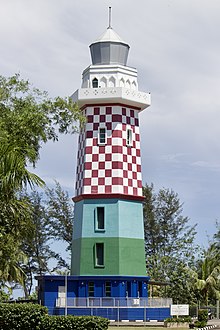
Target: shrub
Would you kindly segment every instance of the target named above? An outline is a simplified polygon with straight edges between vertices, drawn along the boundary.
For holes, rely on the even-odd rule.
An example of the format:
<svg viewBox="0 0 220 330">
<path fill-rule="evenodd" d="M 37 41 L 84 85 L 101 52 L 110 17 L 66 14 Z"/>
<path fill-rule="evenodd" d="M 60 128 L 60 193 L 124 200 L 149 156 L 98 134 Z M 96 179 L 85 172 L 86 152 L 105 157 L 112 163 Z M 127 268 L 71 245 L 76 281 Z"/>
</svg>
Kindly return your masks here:
<svg viewBox="0 0 220 330">
<path fill-rule="evenodd" d="M 101 317 L 83 316 L 74 316 L 70 315 L 66 316 L 50 316 L 46 313 L 48 312 L 46 307 L 35 304 L 26 303 L 18 304 L 13 303 L 11 304 L 7 303 L 5 304 L 0 304 L 0 330 L 65 330 L 107 330 L 108 328 L 109 320 Z"/>
<path fill-rule="evenodd" d="M 108 328 L 109 320 L 101 317 L 83 316 L 74 316 L 70 315 L 66 316 L 51 316 L 47 315 L 46 317 L 45 315 L 42 325 L 42 329 L 40 330 L 59 330 L 63 329 L 68 330 L 107 330 Z"/>
<path fill-rule="evenodd" d="M 198 328 L 202 328 L 206 326 L 207 322 L 205 321 L 195 321 L 194 324 L 195 327 Z"/>
<path fill-rule="evenodd" d="M 194 326 L 198 328 L 202 328 L 206 326 L 207 325 L 208 317 L 208 310 L 203 309 L 199 309 L 201 310 L 198 310 L 198 320 L 194 322 Z"/>
<path fill-rule="evenodd" d="M 165 319 L 165 322 L 168 323 L 191 323 L 192 320 L 190 316 L 181 316 L 179 317 L 176 316 L 172 317 Z"/>
<path fill-rule="evenodd" d="M 198 321 L 205 321 L 207 324 L 208 318 L 208 310 L 204 309 L 200 309 L 198 312 Z"/>
<path fill-rule="evenodd" d="M 36 304 L 24 303 L 20 304 L 10 303 L 6 303 L 4 304 L 0 304 L 0 330 L 39 330 L 41 326 L 43 320 L 43 316 L 47 314 L 47 308 Z"/>
</svg>

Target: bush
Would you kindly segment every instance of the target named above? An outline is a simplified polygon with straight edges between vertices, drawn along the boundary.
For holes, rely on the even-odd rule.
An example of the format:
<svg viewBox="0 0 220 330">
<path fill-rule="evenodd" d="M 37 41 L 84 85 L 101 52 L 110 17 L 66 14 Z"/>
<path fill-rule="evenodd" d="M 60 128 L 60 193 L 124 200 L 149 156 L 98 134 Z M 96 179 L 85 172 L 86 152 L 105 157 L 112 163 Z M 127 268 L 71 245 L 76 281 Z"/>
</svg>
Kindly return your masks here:
<svg viewBox="0 0 220 330">
<path fill-rule="evenodd" d="M 63 329 L 68 330 L 108 330 L 109 320 L 101 317 L 83 316 L 74 316 L 70 315 L 66 316 L 47 316 L 49 315 L 45 316 L 42 325 L 42 330 L 59 330 Z"/>
<path fill-rule="evenodd" d="M 198 321 L 203 321 L 207 323 L 208 319 L 208 310 L 204 309 L 200 309 L 198 312 Z"/>
<path fill-rule="evenodd" d="M 170 323 L 191 323 L 192 320 L 190 316 L 181 316 L 179 317 L 176 316 L 172 317 L 165 319 L 165 322 Z"/>
<path fill-rule="evenodd" d="M 202 328 L 206 326 L 207 322 L 205 321 L 195 321 L 194 324 L 195 327 L 198 328 Z"/>
<path fill-rule="evenodd" d="M 199 309 L 201 310 L 198 310 L 198 320 L 194 322 L 194 326 L 198 328 L 202 328 L 206 326 L 207 325 L 208 317 L 208 310 L 203 309 Z"/>
<path fill-rule="evenodd" d="M 43 316 L 47 314 L 47 308 L 36 304 L 24 303 L 20 304 L 10 303 L 6 303 L 4 304 L 0 304 L 0 330 L 39 330 L 41 326 L 43 320 Z"/>
<path fill-rule="evenodd" d="M 26 303 L 18 304 L 13 303 L 11 304 L 7 303 L 5 304 L 0 304 L 0 330 L 59 330 L 63 329 L 68 330 L 107 330 L 108 328 L 109 320 L 101 317 L 83 316 L 74 316 L 70 315 L 66 316 L 50 316 L 46 313 L 48 312 L 46 307 L 35 304 Z"/>
</svg>

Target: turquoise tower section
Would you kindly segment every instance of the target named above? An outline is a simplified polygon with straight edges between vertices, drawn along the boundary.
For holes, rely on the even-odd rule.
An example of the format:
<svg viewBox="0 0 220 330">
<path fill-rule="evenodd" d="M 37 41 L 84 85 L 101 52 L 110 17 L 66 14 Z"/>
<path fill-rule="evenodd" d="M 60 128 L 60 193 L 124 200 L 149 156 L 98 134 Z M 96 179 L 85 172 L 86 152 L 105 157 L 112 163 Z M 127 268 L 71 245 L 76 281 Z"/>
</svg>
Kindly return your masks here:
<svg viewBox="0 0 220 330">
<path fill-rule="evenodd" d="M 104 198 L 96 200 L 86 199 L 76 203 L 75 216 L 76 219 L 83 219 L 76 224 L 72 250 L 78 253 L 73 253 L 72 266 L 72 275 L 127 275 L 132 276 L 137 275 L 141 276 L 145 275 L 145 263 L 143 234 L 142 203 L 135 201 L 129 201 L 125 199 L 113 198 Z M 100 209 L 104 211 L 104 219 L 100 229 L 97 211 Z M 96 250 L 100 243 L 102 252 Z M 98 256 L 101 252 L 102 256 Z"/>
</svg>

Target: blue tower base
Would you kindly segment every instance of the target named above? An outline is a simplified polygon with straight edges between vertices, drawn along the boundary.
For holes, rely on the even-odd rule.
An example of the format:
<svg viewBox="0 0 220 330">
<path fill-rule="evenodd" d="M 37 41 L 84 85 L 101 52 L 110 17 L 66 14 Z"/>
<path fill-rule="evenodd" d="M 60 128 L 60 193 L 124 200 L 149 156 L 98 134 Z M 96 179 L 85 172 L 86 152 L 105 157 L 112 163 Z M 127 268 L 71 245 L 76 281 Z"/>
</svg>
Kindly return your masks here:
<svg viewBox="0 0 220 330">
<path fill-rule="evenodd" d="M 50 315 L 74 315 L 78 316 L 85 315 L 102 316 L 116 321 L 125 320 L 133 321 L 138 320 L 148 321 L 149 320 L 156 320 L 160 321 L 170 316 L 170 306 L 150 306 L 148 296 L 148 287 L 149 277 L 145 276 L 141 277 L 127 276 L 57 276 L 45 275 L 36 277 L 38 281 L 38 295 L 39 303 L 47 307 Z"/>
</svg>

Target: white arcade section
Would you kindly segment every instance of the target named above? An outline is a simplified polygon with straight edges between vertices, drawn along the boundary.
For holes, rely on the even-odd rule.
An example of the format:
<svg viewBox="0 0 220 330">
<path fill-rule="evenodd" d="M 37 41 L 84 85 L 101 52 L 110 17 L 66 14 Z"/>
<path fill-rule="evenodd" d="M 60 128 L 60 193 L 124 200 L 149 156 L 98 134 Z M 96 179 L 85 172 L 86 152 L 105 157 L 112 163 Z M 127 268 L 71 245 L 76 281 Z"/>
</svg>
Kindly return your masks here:
<svg viewBox="0 0 220 330">
<path fill-rule="evenodd" d="M 134 90 L 138 90 L 137 73 L 137 69 L 129 67 L 120 65 L 91 65 L 84 70 L 82 77 L 82 88 L 95 88 L 118 87 L 123 87 L 128 88 Z"/>
</svg>

